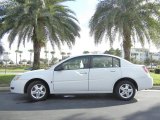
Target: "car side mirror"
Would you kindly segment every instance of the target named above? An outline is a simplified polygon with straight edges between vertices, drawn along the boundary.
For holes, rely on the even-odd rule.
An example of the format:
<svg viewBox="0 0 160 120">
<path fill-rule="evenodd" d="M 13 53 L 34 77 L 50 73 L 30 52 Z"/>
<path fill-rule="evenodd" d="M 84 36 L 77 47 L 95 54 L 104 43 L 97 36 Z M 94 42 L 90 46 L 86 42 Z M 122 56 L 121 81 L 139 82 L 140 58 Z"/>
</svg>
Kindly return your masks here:
<svg viewBox="0 0 160 120">
<path fill-rule="evenodd" d="M 53 70 L 56 71 L 60 71 L 64 70 L 64 69 L 62 65 L 58 66 Z"/>
</svg>

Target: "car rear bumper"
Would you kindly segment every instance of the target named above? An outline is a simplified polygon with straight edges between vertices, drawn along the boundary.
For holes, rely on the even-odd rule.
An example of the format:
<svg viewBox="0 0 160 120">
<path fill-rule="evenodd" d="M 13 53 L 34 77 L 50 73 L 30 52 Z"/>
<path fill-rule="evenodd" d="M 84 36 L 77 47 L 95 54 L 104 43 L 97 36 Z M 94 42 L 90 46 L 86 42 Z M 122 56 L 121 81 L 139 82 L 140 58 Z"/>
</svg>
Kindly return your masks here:
<svg viewBox="0 0 160 120">
<path fill-rule="evenodd" d="M 139 83 L 138 87 L 138 90 L 142 90 L 149 89 L 153 87 L 153 78 L 151 76 L 148 76 L 144 77 L 140 79 L 138 85 Z"/>
</svg>

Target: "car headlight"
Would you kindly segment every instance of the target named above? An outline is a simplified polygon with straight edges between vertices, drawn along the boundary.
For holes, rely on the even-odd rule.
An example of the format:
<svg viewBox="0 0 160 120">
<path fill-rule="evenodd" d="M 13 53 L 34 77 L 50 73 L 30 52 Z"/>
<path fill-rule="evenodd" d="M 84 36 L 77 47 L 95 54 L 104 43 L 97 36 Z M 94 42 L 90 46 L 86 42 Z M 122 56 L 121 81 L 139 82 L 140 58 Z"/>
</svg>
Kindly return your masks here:
<svg viewBox="0 0 160 120">
<path fill-rule="evenodd" d="M 21 76 L 22 75 L 17 75 L 12 79 L 15 80 L 19 80 L 19 79 Z"/>
</svg>

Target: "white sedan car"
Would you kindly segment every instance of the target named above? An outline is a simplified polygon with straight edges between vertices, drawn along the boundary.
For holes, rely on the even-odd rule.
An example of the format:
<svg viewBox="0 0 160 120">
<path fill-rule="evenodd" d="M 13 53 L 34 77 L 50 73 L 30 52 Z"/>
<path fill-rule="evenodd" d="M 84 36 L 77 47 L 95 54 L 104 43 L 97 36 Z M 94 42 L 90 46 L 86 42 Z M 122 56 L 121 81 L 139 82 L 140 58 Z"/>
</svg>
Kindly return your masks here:
<svg viewBox="0 0 160 120">
<path fill-rule="evenodd" d="M 46 70 L 37 70 L 24 73 L 25 74 L 15 76 L 10 85 L 10 89 L 12 93 L 28 94 L 29 98 L 35 101 L 43 100 L 46 99 L 49 94 L 81 94 L 102 93 L 113 93 L 119 98 L 123 100 L 128 100 L 132 99 L 135 95 L 136 91 L 145 89 L 152 88 L 153 84 L 153 80 L 149 74 L 145 66 L 141 65 L 136 65 L 129 62 L 121 58 L 110 55 L 103 54 L 99 55 L 84 55 L 72 57 L 66 59 Z"/>
</svg>

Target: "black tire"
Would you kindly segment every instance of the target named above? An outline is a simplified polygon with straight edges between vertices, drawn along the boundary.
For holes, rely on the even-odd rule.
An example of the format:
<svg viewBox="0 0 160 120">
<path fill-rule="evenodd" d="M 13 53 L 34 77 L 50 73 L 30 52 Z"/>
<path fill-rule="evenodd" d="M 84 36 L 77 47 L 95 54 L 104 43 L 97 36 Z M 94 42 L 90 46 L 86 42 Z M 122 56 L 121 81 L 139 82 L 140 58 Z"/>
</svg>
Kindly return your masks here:
<svg viewBox="0 0 160 120">
<path fill-rule="evenodd" d="M 27 90 L 27 94 L 29 98 L 33 101 L 41 101 L 47 99 L 48 95 L 49 95 L 49 91 L 48 88 L 44 82 L 40 81 L 35 81 L 31 83 L 30 83 Z"/>
<path fill-rule="evenodd" d="M 116 85 L 115 90 L 114 92 L 117 97 L 122 100 L 127 101 L 133 99 L 135 95 L 136 91 L 136 89 L 133 83 L 129 81 L 125 80 L 123 81 L 121 81 Z"/>
</svg>

